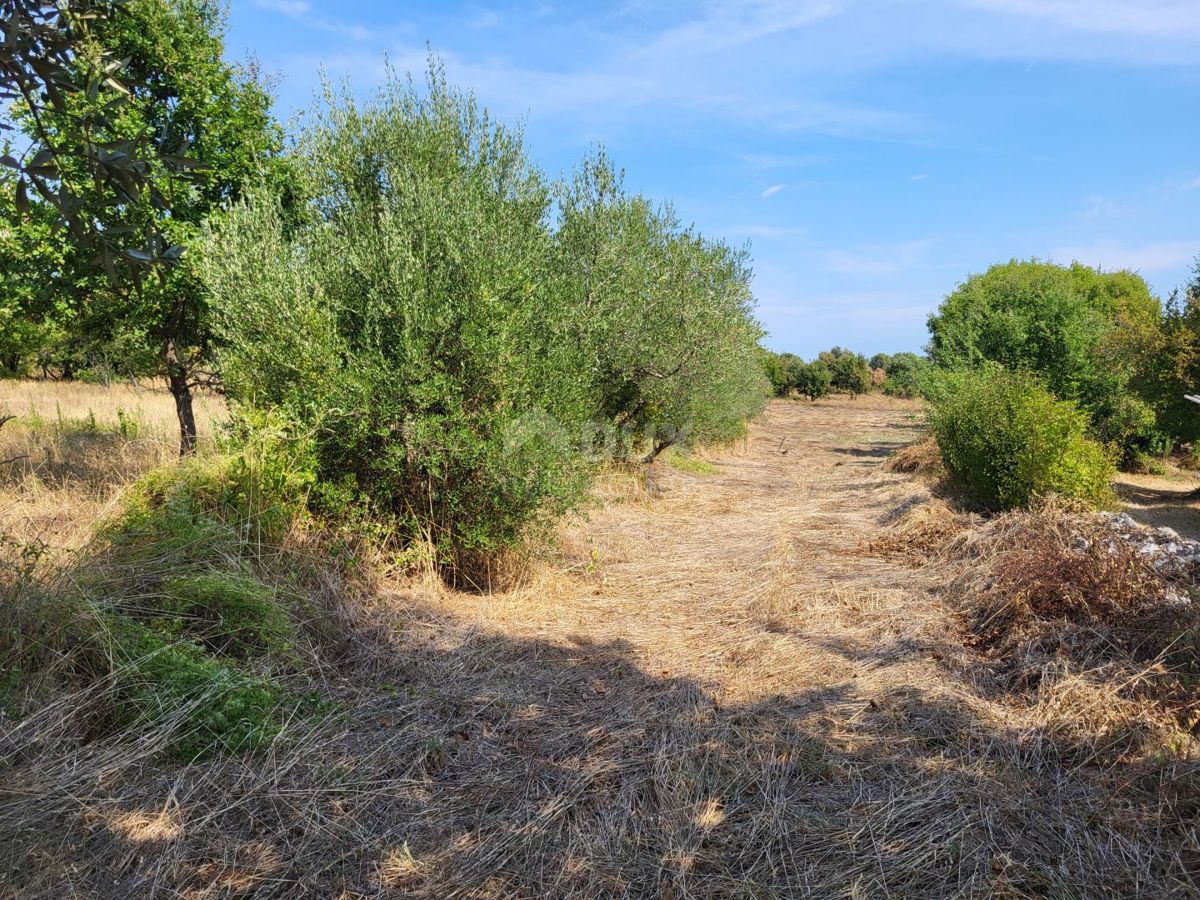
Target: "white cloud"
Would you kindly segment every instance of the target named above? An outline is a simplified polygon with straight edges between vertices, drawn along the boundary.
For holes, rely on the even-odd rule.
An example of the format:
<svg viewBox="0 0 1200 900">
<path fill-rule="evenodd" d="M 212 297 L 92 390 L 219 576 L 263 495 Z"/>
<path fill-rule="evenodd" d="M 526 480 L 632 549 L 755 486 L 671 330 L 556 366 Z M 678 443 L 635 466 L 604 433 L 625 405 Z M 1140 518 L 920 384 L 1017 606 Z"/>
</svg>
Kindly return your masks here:
<svg viewBox="0 0 1200 900">
<path fill-rule="evenodd" d="M 494 10 L 488 10 L 482 10 L 467 22 L 468 26 L 475 29 L 489 29 L 496 28 L 501 22 L 501 16 Z"/>
<path fill-rule="evenodd" d="M 769 198 L 779 193 L 784 189 L 784 185 L 780 184 L 774 184 L 763 190 L 760 195 L 763 198 Z"/>
<path fill-rule="evenodd" d="M 920 173 L 909 176 L 908 181 L 913 182 L 918 182 L 922 181 L 927 180 L 929 176 L 925 173 Z"/>
<path fill-rule="evenodd" d="M 1100 241 L 1090 245 L 1061 247 L 1053 251 L 1051 258 L 1063 264 L 1078 262 L 1108 270 L 1127 269 L 1142 272 L 1162 271 L 1184 265 L 1194 258 L 1200 249 L 1200 237 L 1194 240 L 1151 243 L 1139 246 L 1129 246 L 1116 241 Z"/>
<path fill-rule="evenodd" d="M 1185 185 L 1184 185 L 1183 191 L 1200 190 L 1200 175 L 1193 180 Z"/>
<path fill-rule="evenodd" d="M 305 0 L 254 0 L 255 6 L 295 19 L 310 29 L 344 36 L 360 43 L 379 36 L 377 32 L 365 25 L 327 19 L 313 14 L 311 4 Z"/>
<path fill-rule="evenodd" d="M 1187 34 L 1200 36 L 1200 11 L 1195 0 L 967 0 L 973 6 L 1013 15 L 1048 20 L 1074 30 L 1173 37 Z"/>
<path fill-rule="evenodd" d="M 1129 208 L 1109 198 L 1099 195 L 1090 195 L 1085 200 L 1085 207 L 1079 214 L 1083 219 L 1096 220 L 1112 219 L 1128 213 Z"/>
<path fill-rule="evenodd" d="M 254 5 L 260 8 L 279 13 L 294 18 L 299 18 L 307 14 L 310 10 L 310 4 L 304 0 L 254 0 Z"/>
<path fill-rule="evenodd" d="M 796 30 L 836 16 L 849 5 L 848 0 L 718 0 L 705 4 L 703 14 L 681 25 L 666 30 L 645 51 L 656 56 L 666 51 L 691 55 L 710 53 L 717 50 Z"/>
<path fill-rule="evenodd" d="M 858 276 L 874 277 L 893 274 L 920 264 L 922 259 L 933 244 L 931 238 L 883 245 L 872 245 L 854 250 L 829 250 L 824 253 L 824 267 L 827 271 Z"/>
</svg>

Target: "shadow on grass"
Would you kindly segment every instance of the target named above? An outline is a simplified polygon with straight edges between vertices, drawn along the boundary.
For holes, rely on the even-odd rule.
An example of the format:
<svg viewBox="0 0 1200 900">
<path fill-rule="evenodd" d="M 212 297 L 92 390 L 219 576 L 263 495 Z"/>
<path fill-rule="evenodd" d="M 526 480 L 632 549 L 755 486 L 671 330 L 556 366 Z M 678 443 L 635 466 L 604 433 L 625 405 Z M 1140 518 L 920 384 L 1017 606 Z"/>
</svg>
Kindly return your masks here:
<svg viewBox="0 0 1200 900">
<path fill-rule="evenodd" d="M 1194 769 L 1127 767 L 1118 773 L 1067 765 L 1028 743 L 1028 736 L 983 720 L 960 698 L 973 673 L 947 665 L 942 685 L 907 685 L 868 701 L 852 679 L 753 704 L 724 706 L 705 683 L 645 669 L 642 655 L 626 642 L 575 638 L 559 642 L 492 634 L 444 618 L 412 596 L 397 596 L 405 615 L 328 650 L 327 690 L 343 710 L 320 721 L 299 721 L 271 753 L 256 759 L 225 758 L 180 768 L 152 758 L 114 767 L 112 746 L 62 746 L 51 757 L 13 754 L 1 769 L 0 862 L 14 896 L 382 896 L 445 897 L 1142 896 L 1191 895 L 1197 888 L 1197 825 L 1185 819 L 1198 778 Z M 947 646 L 824 644 L 861 671 L 951 647 Z M 47 781 L 58 771 L 82 776 L 70 783 Z M 1135 788 L 1155 778 L 1155 794 Z"/>
<path fill-rule="evenodd" d="M 1137 523 L 1151 527 L 1170 527 L 1189 540 L 1200 540 L 1200 490 L 1189 485 L 1176 489 L 1161 489 L 1119 482 L 1115 486 L 1119 497 L 1126 506 L 1125 510 Z"/>
</svg>

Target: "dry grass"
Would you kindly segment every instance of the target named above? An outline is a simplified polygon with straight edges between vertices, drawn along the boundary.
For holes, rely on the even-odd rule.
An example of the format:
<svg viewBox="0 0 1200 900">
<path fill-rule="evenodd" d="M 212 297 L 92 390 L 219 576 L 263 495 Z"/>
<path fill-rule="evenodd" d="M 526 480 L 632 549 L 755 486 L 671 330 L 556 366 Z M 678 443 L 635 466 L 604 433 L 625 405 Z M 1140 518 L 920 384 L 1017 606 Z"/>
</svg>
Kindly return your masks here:
<svg viewBox="0 0 1200 900">
<path fill-rule="evenodd" d="M 608 897 L 1156 897 L 1197 895 L 1200 872 L 1200 777 L 1185 734 L 1165 732 L 1162 712 L 1119 658 L 1041 656 L 1042 678 L 1023 682 L 976 640 L 971 610 L 1014 527 L 963 519 L 907 474 L 883 471 L 881 460 L 916 436 L 912 404 L 866 397 L 813 404 L 774 403 L 744 445 L 712 456 L 718 471 L 701 477 L 659 464 L 646 482 L 617 475 L 600 489 L 611 500 L 585 519 L 564 525 L 560 553 L 504 593 L 459 592 L 393 576 L 330 583 L 319 601 L 337 626 L 309 664 L 337 711 L 293 722 L 266 757 L 174 765 L 155 754 L 154 740 L 30 740 L 13 724 L 0 747 L 0 857 L 14 896 Z M 927 528 L 923 565 L 910 555 L 863 556 L 870 541 L 949 518 L 956 524 L 936 541 Z"/>
<path fill-rule="evenodd" d="M 178 426 L 173 400 L 163 386 L 121 384 L 109 387 L 78 382 L 0 380 L 0 416 L 16 416 L 0 428 L 0 535 L 22 547 L 38 540 L 57 548 L 78 548 L 87 538 L 97 519 L 103 516 L 116 492 L 138 476 L 178 457 Z M 211 441 L 213 425 L 225 412 L 219 399 L 201 395 L 196 398 L 196 416 L 203 446 Z"/>
<path fill-rule="evenodd" d="M 898 450 L 887 458 L 884 464 L 885 471 L 896 473 L 905 473 L 937 477 L 945 474 L 936 437 L 929 435 Z"/>
</svg>

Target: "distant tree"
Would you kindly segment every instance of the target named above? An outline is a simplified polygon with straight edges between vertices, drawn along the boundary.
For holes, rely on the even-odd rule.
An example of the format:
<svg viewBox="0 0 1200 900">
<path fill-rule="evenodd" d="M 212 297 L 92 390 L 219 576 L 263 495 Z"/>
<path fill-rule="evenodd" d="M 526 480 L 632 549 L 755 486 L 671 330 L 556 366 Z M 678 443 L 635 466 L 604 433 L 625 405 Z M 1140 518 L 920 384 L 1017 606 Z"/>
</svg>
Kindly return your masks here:
<svg viewBox="0 0 1200 900">
<path fill-rule="evenodd" d="M 911 398 L 921 396 L 924 391 L 924 380 L 933 365 L 925 357 L 909 352 L 900 352 L 890 358 L 886 379 L 883 385 L 884 392 L 891 396 Z"/>
<path fill-rule="evenodd" d="M 1165 305 L 1161 325 L 1142 345 L 1136 374 L 1133 381 L 1134 389 L 1154 407 L 1159 428 L 1175 440 L 1194 443 L 1200 439 L 1200 408 L 1185 399 L 1186 395 L 1195 394 L 1200 387 L 1200 256 L 1198 254 L 1187 283 L 1173 291 Z"/>
<path fill-rule="evenodd" d="M 1035 372 L 1056 396 L 1076 402 L 1090 414 L 1094 434 L 1103 441 L 1115 441 L 1128 448 L 1153 439 L 1155 431 L 1155 411 L 1130 389 L 1139 365 L 1158 330 L 1162 308 L 1141 277 L 1131 272 L 1102 273 L 1078 263 L 1068 267 L 1041 262 L 1012 260 L 968 279 L 947 297 L 929 321 L 930 336 L 929 353 L 934 362 L 945 368 L 974 368 L 990 360 L 1011 370 Z"/>
<path fill-rule="evenodd" d="M 792 385 L 781 361 L 781 355 L 765 348 L 760 348 L 760 358 L 763 370 L 770 384 L 773 395 L 778 396 L 786 396 Z"/>
<path fill-rule="evenodd" d="M 876 354 L 870 358 L 868 365 L 872 370 L 881 369 L 886 373 L 889 371 L 891 364 L 891 355 L 882 352 Z"/>
<path fill-rule="evenodd" d="M 789 390 L 798 388 L 798 381 L 805 363 L 799 356 L 786 352 L 779 355 L 784 375 L 787 380 Z"/>
<path fill-rule="evenodd" d="M 797 391 L 812 401 L 825 397 L 830 393 L 832 377 L 829 367 L 826 363 L 818 359 L 810 363 L 802 363 L 797 372 L 795 387 Z"/>
<path fill-rule="evenodd" d="M 866 359 L 863 355 L 836 346 L 830 350 L 821 352 L 818 359 L 828 365 L 831 375 L 833 389 L 850 393 L 852 397 L 869 392 L 872 386 L 872 375 Z"/>
</svg>

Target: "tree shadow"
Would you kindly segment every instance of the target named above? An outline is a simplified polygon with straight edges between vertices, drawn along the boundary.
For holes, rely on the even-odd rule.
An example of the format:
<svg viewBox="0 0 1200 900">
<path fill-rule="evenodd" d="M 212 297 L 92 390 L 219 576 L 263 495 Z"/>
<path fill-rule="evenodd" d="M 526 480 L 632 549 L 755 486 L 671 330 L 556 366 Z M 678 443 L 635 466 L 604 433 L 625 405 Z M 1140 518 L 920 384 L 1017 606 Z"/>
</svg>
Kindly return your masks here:
<svg viewBox="0 0 1200 900">
<path fill-rule="evenodd" d="M 906 444 L 902 442 L 877 442 L 868 447 L 842 447 L 832 448 L 832 452 L 838 454 L 866 460 L 875 459 L 884 459 Z"/>
<path fill-rule="evenodd" d="M 1190 486 L 1178 489 L 1157 488 L 1123 482 L 1118 482 L 1115 487 L 1128 515 L 1140 524 L 1153 528 L 1168 527 L 1178 532 L 1181 536 L 1190 540 L 1200 540 L 1200 491 Z"/>
<path fill-rule="evenodd" d="M 5 772 L 0 857 L 15 895 L 536 897 L 1022 896 L 1164 895 L 1196 882 L 1194 835 L 1158 800 L 1141 807 L 1129 791 L 1130 771 L 1112 778 L 1061 759 L 1024 733 L 980 715 L 979 704 L 965 702 L 976 676 L 947 645 L 862 646 L 826 640 L 822 645 L 862 671 L 900 664 L 916 653 L 944 652 L 948 661 L 937 683 L 905 683 L 872 695 L 852 677 L 754 703 L 724 705 L 712 685 L 647 667 L 640 650 L 623 640 L 547 639 L 490 633 L 404 596 L 405 620 L 363 631 L 326 675 L 338 710 L 319 719 L 299 720 L 271 753 L 255 759 L 224 758 L 182 767 L 157 760 L 109 773 L 79 790 L 72 805 L 41 806 L 32 759 Z M 113 748 L 63 748 L 81 767 Z M 1144 828 L 1144 816 L 1156 816 L 1157 831 Z"/>
</svg>

